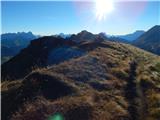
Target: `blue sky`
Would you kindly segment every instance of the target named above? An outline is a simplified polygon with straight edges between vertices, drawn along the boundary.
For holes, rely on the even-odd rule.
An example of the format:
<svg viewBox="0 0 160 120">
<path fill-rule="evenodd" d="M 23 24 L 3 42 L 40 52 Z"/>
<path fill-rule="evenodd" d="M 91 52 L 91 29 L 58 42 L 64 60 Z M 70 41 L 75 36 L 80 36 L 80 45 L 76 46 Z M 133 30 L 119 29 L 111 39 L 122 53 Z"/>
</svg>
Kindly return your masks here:
<svg viewBox="0 0 160 120">
<path fill-rule="evenodd" d="M 133 32 L 136 30 L 147 30 L 155 25 L 160 25 L 160 1 L 143 1 L 136 2 L 132 1 L 128 2 L 124 1 L 116 2 L 114 4 L 114 10 L 108 15 L 107 15 L 105 20 L 100 21 L 96 19 L 95 2 L 86 2 L 64 1 L 45 1 L 47 2 L 41 1 L 19 1 L 15 2 L 11 1 L 3 1 L 1 5 L 2 14 L 2 33 L 10 32 L 14 32 L 31 31 L 36 34 L 45 35 L 57 34 L 62 32 L 65 33 L 77 33 L 83 30 L 87 30 L 94 33 L 105 32 L 108 34 L 125 34 Z"/>
</svg>

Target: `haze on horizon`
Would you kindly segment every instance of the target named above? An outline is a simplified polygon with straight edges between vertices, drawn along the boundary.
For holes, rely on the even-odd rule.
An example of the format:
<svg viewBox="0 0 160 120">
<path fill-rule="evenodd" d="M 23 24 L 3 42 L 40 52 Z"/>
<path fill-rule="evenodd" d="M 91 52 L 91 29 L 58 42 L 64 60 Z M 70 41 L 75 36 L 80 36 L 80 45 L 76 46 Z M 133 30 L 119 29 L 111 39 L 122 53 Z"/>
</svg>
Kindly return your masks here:
<svg viewBox="0 0 160 120">
<path fill-rule="evenodd" d="M 2 1 L 1 7 L 2 13 L 2 33 L 14 32 L 31 31 L 36 34 L 45 35 L 49 35 L 61 33 L 71 34 L 72 33 L 77 33 L 83 30 L 86 30 L 95 33 L 105 32 L 108 34 L 112 34 L 114 35 L 131 33 L 137 30 L 147 30 L 155 25 L 160 25 L 160 1 L 124 1 L 114 2 L 113 0 L 109 0 L 112 1 L 113 6 L 110 5 L 109 7 L 114 7 L 111 9 L 101 9 L 97 10 L 96 6 L 96 2 L 86 1 L 81 2 L 75 1 L 17 1 Z M 96 16 L 98 12 L 99 17 Z"/>
</svg>

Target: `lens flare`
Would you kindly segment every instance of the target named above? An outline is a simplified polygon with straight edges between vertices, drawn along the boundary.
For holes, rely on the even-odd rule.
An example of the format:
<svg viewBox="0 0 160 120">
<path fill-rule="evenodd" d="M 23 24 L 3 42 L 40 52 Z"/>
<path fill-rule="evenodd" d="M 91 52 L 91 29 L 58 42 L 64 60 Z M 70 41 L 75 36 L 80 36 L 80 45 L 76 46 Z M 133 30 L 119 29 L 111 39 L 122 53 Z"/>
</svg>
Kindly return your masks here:
<svg viewBox="0 0 160 120">
<path fill-rule="evenodd" d="M 107 15 L 111 13 L 114 9 L 113 0 L 97 0 L 95 1 L 96 9 L 96 17 L 98 20 L 102 20 L 106 18 Z"/>
<path fill-rule="evenodd" d="M 49 117 L 47 120 L 64 120 L 64 117 L 61 115 L 63 114 L 58 113 L 54 114 L 54 115 Z"/>
</svg>

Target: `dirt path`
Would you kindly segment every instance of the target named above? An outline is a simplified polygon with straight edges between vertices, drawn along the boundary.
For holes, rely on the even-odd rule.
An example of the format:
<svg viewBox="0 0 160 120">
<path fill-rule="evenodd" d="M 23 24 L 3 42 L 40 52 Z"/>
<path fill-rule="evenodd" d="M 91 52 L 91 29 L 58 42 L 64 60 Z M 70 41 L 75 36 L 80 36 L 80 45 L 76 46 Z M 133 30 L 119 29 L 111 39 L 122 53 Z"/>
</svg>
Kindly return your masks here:
<svg viewBox="0 0 160 120">
<path fill-rule="evenodd" d="M 139 82 L 136 78 L 137 76 L 136 69 L 137 71 L 138 62 L 136 61 L 132 61 L 130 64 L 130 69 L 129 78 L 127 82 L 127 84 L 125 90 L 125 96 L 128 101 L 129 104 L 128 111 L 130 115 L 130 119 L 133 120 L 145 120 L 146 113 L 146 109 L 145 98 L 143 91 Z"/>
</svg>

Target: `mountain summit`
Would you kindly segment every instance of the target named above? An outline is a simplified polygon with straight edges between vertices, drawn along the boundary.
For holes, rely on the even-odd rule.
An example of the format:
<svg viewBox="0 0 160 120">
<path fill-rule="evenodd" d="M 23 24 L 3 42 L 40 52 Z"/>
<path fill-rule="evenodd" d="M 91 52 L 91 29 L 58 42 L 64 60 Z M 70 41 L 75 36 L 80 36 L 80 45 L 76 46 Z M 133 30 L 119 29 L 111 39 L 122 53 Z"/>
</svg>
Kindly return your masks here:
<svg viewBox="0 0 160 120">
<path fill-rule="evenodd" d="M 75 35 L 75 34 L 71 36 L 70 40 L 71 39 L 73 41 L 77 42 L 78 43 L 86 41 L 91 41 L 95 40 L 96 36 L 93 34 L 85 30 L 84 30 L 79 33 Z"/>
</svg>

